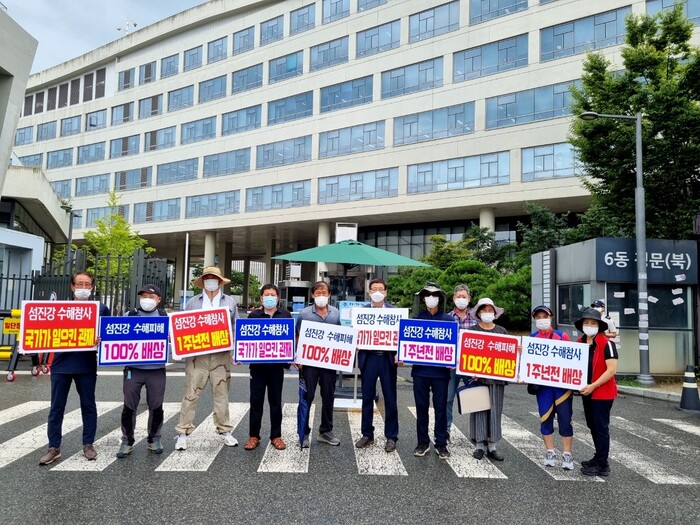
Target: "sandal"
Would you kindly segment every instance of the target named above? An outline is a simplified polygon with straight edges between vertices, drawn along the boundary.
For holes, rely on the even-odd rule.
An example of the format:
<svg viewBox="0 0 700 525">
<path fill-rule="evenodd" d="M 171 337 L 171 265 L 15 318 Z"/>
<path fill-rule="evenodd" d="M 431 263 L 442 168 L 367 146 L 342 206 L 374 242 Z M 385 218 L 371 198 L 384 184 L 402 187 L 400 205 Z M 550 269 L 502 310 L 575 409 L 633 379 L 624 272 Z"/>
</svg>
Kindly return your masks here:
<svg viewBox="0 0 700 525">
<path fill-rule="evenodd" d="M 283 441 L 281 437 L 276 437 L 271 440 L 271 443 L 274 448 L 278 450 L 284 450 L 286 449 L 286 445 L 284 441 Z"/>
<path fill-rule="evenodd" d="M 260 439 L 258 437 L 250 436 L 244 446 L 245 451 L 246 450 L 253 450 L 258 447 L 260 443 Z"/>
</svg>

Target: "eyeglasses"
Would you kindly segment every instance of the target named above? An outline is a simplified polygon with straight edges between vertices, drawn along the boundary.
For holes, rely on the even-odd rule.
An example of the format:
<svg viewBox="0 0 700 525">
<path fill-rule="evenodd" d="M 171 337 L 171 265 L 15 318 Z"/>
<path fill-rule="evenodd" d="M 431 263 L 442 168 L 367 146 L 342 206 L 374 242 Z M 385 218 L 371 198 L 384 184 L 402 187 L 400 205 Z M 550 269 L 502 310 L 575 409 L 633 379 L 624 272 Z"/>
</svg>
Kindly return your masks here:
<svg viewBox="0 0 700 525">
<path fill-rule="evenodd" d="M 94 286 L 93 285 L 92 283 L 84 282 L 78 282 L 73 284 L 74 288 L 81 289 L 90 289 Z"/>
</svg>

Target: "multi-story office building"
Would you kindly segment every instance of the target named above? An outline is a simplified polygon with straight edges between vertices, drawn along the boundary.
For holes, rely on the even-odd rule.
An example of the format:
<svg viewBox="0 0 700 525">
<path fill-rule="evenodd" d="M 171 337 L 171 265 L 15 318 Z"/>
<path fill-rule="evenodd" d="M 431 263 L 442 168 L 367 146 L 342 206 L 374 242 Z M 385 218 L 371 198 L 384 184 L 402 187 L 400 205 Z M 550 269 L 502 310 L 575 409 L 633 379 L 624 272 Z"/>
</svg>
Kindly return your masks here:
<svg viewBox="0 0 700 525">
<path fill-rule="evenodd" d="M 500 239 L 510 239 L 527 201 L 539 201 L 555 211 L 584 211 L 588 201 L 567 136 L 570 124 L 569 87 L 580 78 L 585 52 L 596 49 L 618 65 L 627 14 L 659 11 L 672 5 L 672 0 L 498 0 L 257 0 L 213 0 L 130 34 L 82 56 L 31 77 L 14 149 L 26 165 L 42 166 L 57 192 L 81 211 L 74 225 L 77 239 L 106 213 L 107 192 L 114 188 L 121 196 L 120 211 L 161 255 L 176 261 L 181 272 L 187 235 L 190 255 L 226 265 L 232 259 L 270 260 L 271 256 L 330 241 L 335 221 L 359 223 L 359 240 L 415 258 L 423 256 L 433 232 L 458 238 L 472 222 L 494 229 Z M 689 0 L 686 12 L 697 22 L 700 1 Z"/>
</svg>

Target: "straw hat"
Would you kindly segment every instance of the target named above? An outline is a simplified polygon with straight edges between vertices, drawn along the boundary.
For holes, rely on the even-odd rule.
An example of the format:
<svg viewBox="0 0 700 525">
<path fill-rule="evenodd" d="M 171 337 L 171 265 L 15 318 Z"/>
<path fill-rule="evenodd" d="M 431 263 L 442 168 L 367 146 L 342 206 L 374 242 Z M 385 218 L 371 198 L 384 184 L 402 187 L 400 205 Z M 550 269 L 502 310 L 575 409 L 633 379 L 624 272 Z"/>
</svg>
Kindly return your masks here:
<svg viewBox="0 0 700 525">
<path fill-rule="evenodd" d="M 230 284 L 231 280 L 223 277 L 220 268 L 213 266 L 203 268 L 202 275 L 193 281 L 194 285 L 200 288 L 203 288 L 203 281 L 205 277 L 210 276 L 215 277 L 221 281 L 223 285 Z"/>
<path fill-rule="evenodd" d="M 473 308 L 472 308 L 470 313 L 473 318 L 479 318 L 478 313 L 480 309 L 487 305 L 492 306 L 495 312 L 495 319 L 499 318 L 504 312 L 504 309 L 496 306 L 493 301 L 489 298 L 481 298 Z"/>
<path fill-rule="evenodd" d="M 602 320 L 601 315 L 599 311 L 592 308 L 590 308 L 583 311 L 581 318 L 574 323 L 576 327 L 579 331 L 583 331 L 583 319 L 592 319 L 597 321 L 599 326 L 599 332 L 604 332 L 608 330 L 608 325 L 606 321 Z"/>
</svg>

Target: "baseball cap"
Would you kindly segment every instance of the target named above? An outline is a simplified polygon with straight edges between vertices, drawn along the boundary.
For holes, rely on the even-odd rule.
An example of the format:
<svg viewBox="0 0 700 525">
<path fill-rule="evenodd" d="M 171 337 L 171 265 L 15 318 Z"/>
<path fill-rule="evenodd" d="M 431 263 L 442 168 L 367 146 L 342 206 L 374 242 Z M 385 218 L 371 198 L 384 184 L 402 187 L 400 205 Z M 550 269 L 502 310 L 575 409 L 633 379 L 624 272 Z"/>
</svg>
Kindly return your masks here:
<svg viewBox="0 0 700 525">
<path fill-rule="evenodd" d="M 148 293 L 155 294 L 160 297 L 162 297 L 162 295 L 159 287 L 155 285 L 151 284 L 146 284 L 148 285 L 144 285 L 138 292 L 137 295 L 139 295 L 143 293 Z"/>
<path fill-rule="evenodd" d="M 605 304 L 603 300 L 600 299 L 595 301 L 591 304 L 591 307 L 595 308 L 598 307 L 605 307 Z"/>
</svg>

